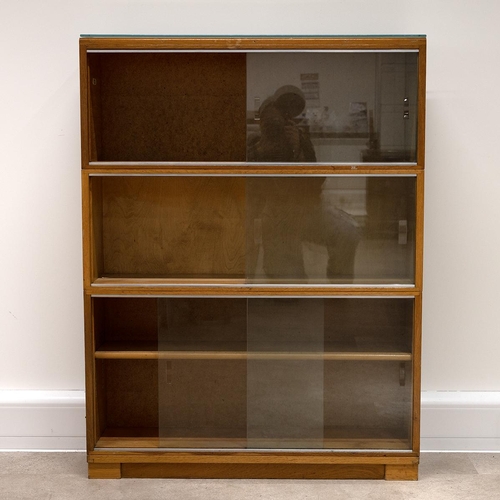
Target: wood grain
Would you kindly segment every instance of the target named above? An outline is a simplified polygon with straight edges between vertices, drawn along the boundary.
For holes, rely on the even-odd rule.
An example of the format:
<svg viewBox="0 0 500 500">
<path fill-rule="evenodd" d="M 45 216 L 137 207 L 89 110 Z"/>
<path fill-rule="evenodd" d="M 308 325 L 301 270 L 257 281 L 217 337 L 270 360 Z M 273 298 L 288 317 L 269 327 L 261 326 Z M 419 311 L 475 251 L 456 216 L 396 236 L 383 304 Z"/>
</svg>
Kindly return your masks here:
<svg viewBox="0 0 500 500">
<path fill-rule="evenodd" d="M 418 480 L 418 464 L 413 464 L 411 465 L 386 465 L 385 470 L 385 479 L 388 480 L 395 481 Z"/>
<path fill-rule="evenodd" d="M 411 353 L 383 352 L 327 352 L 323 353 L 305 352 L 256 352 L 215 350 L 209 351 L 191 351 L 169 350 L 165 351 L 137 350 L 133 346 L 129 349 L 124 346 L 117 347 L 110 345 L 104 345 L 95 354 L 96 359 L 148 359 L 171 360 L 273 360 L 277 361 L 284 360 L 309 361 L 313 360 L 320 361 L 411 361 L 412 357 Z"/>
<path fill-rule="evenodd" d="M 122 477 L 121 464 L 117 463 L 88 463 L 88 479 L 119 479 Z"/>
<path fill-rule="evenodd" d="M 89 453 L 89 462 L 102 463 L 209 463 L 224 464 L 228 463 L 251 464 L 267 463 L 278 464 L 288 463 L 299 464 L 351 464 L 355 465 L 366 464 L 418 465 L 418 455 L 412 452 L 404 451 L 399 451 L 389 454 L 385 451 L 371 451 L 365 454 L 349 451 L 338 452 L 332 451 L 305 451 L 298 453 L 291 451 L 278 450 L 272 453 L 265 452 L 241 450 L 235 451 L 231 450 L 225 451 L 171 451 L 155 450 L 141 451 L 121 450 L 117 451 L 100 450 Z"/>
<path fill-rule="evenodd" d="M 277 479 L 384 479 L 384 465 L 310 465 L 288 464 L 236 464 L 232 463 L 224 464 L 122 464 L 122 471 L 123 477 L 162 478 L 224 478 L 233 479 L 244 478 L 265 479 L 269 478 Z"/>
<path fill-rule="evenodd" d="M 137 274 L 144 277 L 161 275 L 187 277 L 238 277 L 244 275 L 245 267 L 245 187 L 243 179 L 238 178 L 134 177 L 103 178 L 103 274 Z"/>
<path fill-rule="evenodd" d="M 103 161 L 236 161 L 244 161 L 246 154 L 246 55 L 238 53 L 119 53 L 89 54 L 88 58 L 99 71 L 91 76 L 94 92 L 91 115 L 99 125 L 100 135 L 93 133 L 97 156 L 91 159 Z"/>
<path fill-rule="evenodd" d="M 244 437 L 229 437 L 229 431 L 226 436 L 214 437 L 180 437 L 158 438 L 158 428 L 153 435 L 143 435 L 148 429 L 127 429 L 106 430 L 106 435 L 101 437 L 97 443 L 96 448 L 105 448 L 114 449 L 123 448 L 127 449 L 142 448 L 158 449 L 183 448 L 218 449 L 223 448 L 244 449 L 248 448 L 248 440 Z M 356 439 L 330 439 L 326 438 L 318 441 L 307 440 L 308 448 L 346 450 L 374 450 L 378 449 L 391 450 L 408 450 L 410 442 L 400 439 L 379 438 L 373 437 L 372 438 Z M 277 449 L 288 449 L 292 448 L 299 449 L 304 446 L 305 440 L 268 439 L 258 442 L 252 439 L 252 444 L 256 448 Z M 240 435 L 244 434 L 246 430 L 239 430 Z"/>
<path fill-rule="evenodd" d="M 416 36 L 412 37 L 402 36 L 322 36 L 315 37 L 301 36 L 289 36 L 233 37 L 212 37 L 208 36 L 198 37 L 125 37 L 96 37 L 80 37 L 80 45 L 88 50 L 173 50 L 178 49 L 201 50 L 224 49 L 259 50 L 263 49 L 276 50 L 285 49 L 296 50 L 305 49 L 316 50 L 325 49 L 376 50 L 381 48 L 399 50 L 422 50 L 426 42 L 425 36 Z"/>
</svg>

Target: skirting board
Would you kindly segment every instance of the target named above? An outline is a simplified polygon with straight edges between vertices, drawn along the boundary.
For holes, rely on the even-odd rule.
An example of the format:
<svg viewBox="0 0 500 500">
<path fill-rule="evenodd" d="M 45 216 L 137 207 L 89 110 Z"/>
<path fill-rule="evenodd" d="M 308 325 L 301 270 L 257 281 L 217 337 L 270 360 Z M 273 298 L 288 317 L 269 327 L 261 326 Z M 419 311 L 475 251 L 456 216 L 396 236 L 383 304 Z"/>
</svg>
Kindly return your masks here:
<svg viewBox="0 0 500 500">
<path fill-rule="evenodd" d="M 28 391 L 0 390 L 0 450 L 85 450 L 85 404 L 84 391 Z M 500 451 L 500 392 L 485 392 L 438 391 L 422 393 L 421 451 L 483 451 L 496 452 Z"/>
<path fill-rule="evenodd" d="M 496 452 L 500 451 L 500 392 L 447 391 L 422 392 L 421 445 L 422 451 L 473 451 Z"/>
<path fill-rule="evenodd" d="M 32 391 L 0 390 L 0 450 L 43 450 L 47 451 L 64 450 L 82 450 L 86 449 L 85 430 L 85 396 L 84 391 Z"/>
</svg>

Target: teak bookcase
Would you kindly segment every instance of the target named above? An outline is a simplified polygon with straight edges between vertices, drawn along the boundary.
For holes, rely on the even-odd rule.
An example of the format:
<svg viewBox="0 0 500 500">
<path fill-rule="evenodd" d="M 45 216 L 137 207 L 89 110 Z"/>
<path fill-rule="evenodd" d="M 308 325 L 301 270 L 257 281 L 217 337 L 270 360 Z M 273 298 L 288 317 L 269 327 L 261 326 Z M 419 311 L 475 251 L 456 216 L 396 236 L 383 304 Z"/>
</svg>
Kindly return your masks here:
<svg viewBox="0 0 500 500">
<path fill-rule="evenodd" d="M 353 478 L 417 479 L 419 453 L 426 37 L 208 37 L 82 36 L 80 40 L 84 274 L 88 461 L 90 478 L 150 477 Z"/>
</svg>

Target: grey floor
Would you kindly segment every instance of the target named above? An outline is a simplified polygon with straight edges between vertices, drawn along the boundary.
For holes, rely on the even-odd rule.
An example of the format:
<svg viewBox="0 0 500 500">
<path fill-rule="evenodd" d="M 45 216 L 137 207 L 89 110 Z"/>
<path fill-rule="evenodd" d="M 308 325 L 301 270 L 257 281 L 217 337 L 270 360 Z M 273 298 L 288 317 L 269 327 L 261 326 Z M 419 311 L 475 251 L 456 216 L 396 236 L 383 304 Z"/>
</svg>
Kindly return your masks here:
<svg viewBox="0 0 500 500">
<path fill-rule="evenodd" d="M 101 500 L 136 499 L 140 500 L 159 499 L 201 499 L 205 500 L 216 499 L 288 499 L 319 500 L 323 499 L 416 500 L 426 499 L 435 500 L 495 500 L 500 499 L 500 454 L 424 453 L 421 459 L 419 482 L 352 481 L 300 480 L 156 480 L 134 479 L 108 480 L 87 480 L 85 455 L 81 453 L 16 453 L 0 452 L 0 500 L 34 499 L 39 500 L 80 500 L 84 499 Z"/>
</svg>

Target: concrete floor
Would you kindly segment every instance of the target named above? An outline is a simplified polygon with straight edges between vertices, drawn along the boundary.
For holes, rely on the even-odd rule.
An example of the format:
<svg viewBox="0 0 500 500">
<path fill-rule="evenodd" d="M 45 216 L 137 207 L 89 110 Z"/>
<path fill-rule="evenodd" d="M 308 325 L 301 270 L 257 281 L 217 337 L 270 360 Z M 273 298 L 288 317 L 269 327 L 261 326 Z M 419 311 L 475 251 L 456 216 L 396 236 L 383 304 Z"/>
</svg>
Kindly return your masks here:
<svg viewBox="0 0 500 500">
<path fill-rule="evenodd" d="M 88 480 L 84 453 L 18 453 L 0 452 L 0 500 L 84 500 L 110 500 L 133 499 L 142 500 L 165 499 L 186 500 L 235 499 L 242 500 L 269 499 L 334 500 L 358 499 L 381 500 L 500 500 L 500 454 L 424 453 L 421 459 L 419 482 L 292 480 L 162 480 L 154 479 Z"/>
</svg>

